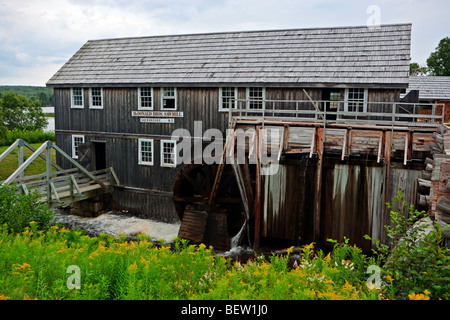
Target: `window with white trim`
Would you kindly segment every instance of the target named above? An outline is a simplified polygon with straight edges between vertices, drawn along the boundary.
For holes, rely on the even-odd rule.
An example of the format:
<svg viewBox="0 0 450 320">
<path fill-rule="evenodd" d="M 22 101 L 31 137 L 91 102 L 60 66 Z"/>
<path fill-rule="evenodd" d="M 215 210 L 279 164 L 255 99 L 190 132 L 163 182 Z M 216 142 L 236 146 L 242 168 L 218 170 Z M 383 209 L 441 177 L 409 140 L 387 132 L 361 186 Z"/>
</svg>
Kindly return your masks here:
<svg viewBox="0 0 450 320">
<path fill-rule="evenodd" d="M 142 87 L 138 88 L 138 110 L 153 110 L 153 88 L 149 87 Z"/>
<path fill-rule="evenodd" d="M 138 142 L 138 163 L 141 165 L 153 165 L 154 158 L 153 157 L 154 150 L 153 147 L 153 139 L 139 139 Z"/>
<path fill-rule="evenodd" d="M 83 88 L 71 88 L 71 108 L 84 108 L 84 101 L 83 92 Z"/>
<path fill-rule="evenodd" d="M 89 94 L 90 102 L 90 108 L 93 109 L 103 109 L 103 89 L 101 88 L 90 88 Z"/>
<path fill-rule="evenodd" d="M 74 159 L 78 159 L 78 149 L 79 145 L 85 143 L 85 136 L 83 135 L 72 135 L 72 158 Z"/>
<path fill-rule="evenodd" d="M 219 111 L 228 111 L 229 107 L 230 101 L 231 100 L 237 99 L 237 88 L 231 87 L 222 87 L 224 88 L 219 88 Z M 236 101 L 232 101 L 232 108 L 235 109 L 236 107 Z"/>
<path fill-rule="evenodd" d="M 347 112 L 367 112 L 367 107 L 368 89 L 360 88 L 349 88 L 345 90 L 345 95 L 346 99 L 345 100 L 344 111 Z"/>
<path fill-rule="evenodd" d="M 161 140 L 161 166 L 164 167 L 175 167 L 176 165 L 176 141 L 172 140 Z"/>
<path fill-rule="evenodd" d="M 167 87 L 165 88 L 161 88 L 161 110 L 176 110 L 177 106 L 176 92 L 176 88 L 174 87 Z"/>
<path fill-rule="evenodd" d="M 265 88 L 261 87 L 250 87 L 252 88 L 247 88 L 246 93 L 246 99 L 248 100 L 247 104 L 247 108 L 250 109 L 263 109 L 263 101 L 265 98 Z"/>
</svg>

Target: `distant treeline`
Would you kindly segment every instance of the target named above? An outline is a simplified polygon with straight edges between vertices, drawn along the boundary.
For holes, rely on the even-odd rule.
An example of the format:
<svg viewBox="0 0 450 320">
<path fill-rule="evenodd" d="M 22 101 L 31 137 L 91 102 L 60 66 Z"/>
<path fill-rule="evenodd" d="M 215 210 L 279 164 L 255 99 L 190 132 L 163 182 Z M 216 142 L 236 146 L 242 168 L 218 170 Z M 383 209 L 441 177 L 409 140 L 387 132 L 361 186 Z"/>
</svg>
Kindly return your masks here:
<svg viewBox="0 0 450 320">
<path fill-rule="evenodd" d="M 49 88 L 41 86 L 0 86 L 0 99 L 3 94 L 7 92 L 12 90 L 17 94 L 23 95 L 29 98 L 34 98 L 38 99 L 43 107 L 48 106 L 54 106 L 54 101 L 53 88 Z"/>
</svg>

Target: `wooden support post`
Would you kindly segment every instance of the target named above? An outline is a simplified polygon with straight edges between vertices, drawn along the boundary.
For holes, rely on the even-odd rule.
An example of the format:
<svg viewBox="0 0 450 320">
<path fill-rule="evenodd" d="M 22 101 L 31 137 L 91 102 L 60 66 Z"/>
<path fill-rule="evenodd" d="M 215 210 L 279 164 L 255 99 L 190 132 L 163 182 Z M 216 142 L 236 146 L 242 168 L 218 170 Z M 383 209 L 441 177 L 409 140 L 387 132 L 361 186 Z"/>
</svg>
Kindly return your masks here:
<svg viewBox="0 0 450 320">
<path fill-rule="evenodd" d="M 407 164 L 407 160 L 408 148 L 408 141 L 409 135 L 407 132 L 405 135 L 405 142 L 404 159 L 403 163 L 406 167 Z"/>
<path fill-rule="evenodd" d="M 261 217 L 261 159 L 260 161 L 262 142 L 261 131 L 261 127 L 257 125 L 256 130 L 256 150 L 257 158 L 255 181 L 255 189 L 254 212 L 255 221 L 254 240 L 254 249 L 258 249 L 260 246 L 260 239 Z"/>
<path fill-rule="evenodd" d="M 323 161 L 324 139 L 324 128 L 317 128 L 316 150 L 317 150 L 318 159 L 316 171 L 315 196 L 314 210 L 313 217 L 314 234 L 313 238 L 316 243 L 318 243 L 320 239 L 320 228 L 321 206 L 321 201 L 322 171 Z"/>
<path fill-rule="evenodd" d="M 47 200 L 50 201 L 52 197 L 52 191 L 51 186 L 52 188 L 51 177 L 51 157 L 52 143 L 51 141 L 47 141 L 46 150 L 46 171 L 47 191 Z M 54 189 L 54 184 L 53 187 Z"/>
<path fill-rule="evenodd" d="M 21 139 L 18 144 L 18 167 L 19 167 L 23 164 L 24 160 L 24 155 L 23 151 L 24 141 Z M 19 176 L 22 178 L 24 177 L 24 171 L 21 171 Z"/>
<path fill-rule="evenodd" d="M 347 146 L 347 142 L 348 138 L 349 130 L 346 129 L 343 137 L 343 144 L 342 149 L 341 160 L 342 162 L 345 158 Z"/>
<path fill-rule="evenodd" d="M 388 208 L 386 204 L 389 200 L 389 195 L 390 173 L 390 163 L 391 157 L 392 145 L 393 131 L 386 131 L 384 134 L 384 161 L 385 165 L 384 188 L 384 193 L 385 193 L 384 197 L 385 203 L 384 210 L 383 215 L 384 213 L 384 222 L 382 226 L 387 225 L 388 213 Z M 385 239 L 386 235 L 385 228 L 382 228 L 381 233 L 381 238 L 383 244 Z"/>
<path fill-rule="evenodd" d="M 380 131 L 379 134 L 379 143 L 378 150 L 377 163 L 380 163 L 381 159 L 382 151 L 382 147 L 384 134 L 383 131 Z"/>
<path fill-rule="evenodd" d="M 313 128 L 313 131 L 311 140 L 310 151 L 309 158 L 312 158 L 313 154 L 316 150 L 316 145 L 315 143 L 316 139 L 316 135 L 317 129 L 315 128 Z"/>
</svg>

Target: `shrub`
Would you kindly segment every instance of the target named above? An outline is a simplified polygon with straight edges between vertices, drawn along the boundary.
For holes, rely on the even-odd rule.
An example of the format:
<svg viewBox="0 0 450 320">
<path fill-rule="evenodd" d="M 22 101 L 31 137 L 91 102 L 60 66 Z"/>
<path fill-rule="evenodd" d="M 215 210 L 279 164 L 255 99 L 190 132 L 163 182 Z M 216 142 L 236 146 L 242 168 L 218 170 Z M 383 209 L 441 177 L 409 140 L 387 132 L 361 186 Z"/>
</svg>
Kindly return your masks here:
<svg viewBox="0 0 450 320">
<path fill-rule="evenodd" d="M 40 193 L 32 193 L 25 195 L 17 194 L 17 187 L 3 185 L 5 186 L 0 186 L 0 225 L 6 224 L 9 230 L 14 233 L 19 233 L 25 230 L 32 221 L 36 222 L 39 229 L 45 229 L 50 227 L 53 216 L 53 212 L 44 204 L 39 202 Z"/>
<path fill-rule="evenodd" d="M 0 146 L 5 146 L 10 145 L 15 142 L 19 138 L 24 140 L 31 144 L 36 143 L 42 143 L 48 140 L 55 141 L 55 132 L 45 132 L 42 130 L 24 130 L 14 129 L 12 130 L 7 130 L 2 133 L 0 129 Z"/>
<path fill-rule="evenodd" d="M 435 299 L 450 299 L 450 249 L 442 246 L 442 230 L 438 222 L 434 222 L 423 212 L 417 211 L 413 205 L 408 205 L 404 200 L 404 196 L 400 190 L 395 202 L 399 204 L 399 209 L 395 211 L 393 206 L 389 205 L 391 220 L 391 226 L 385 226 L 388 236 L 392 241 L 391 246 L 381 244 L 377 240 L 377 253 L 380 259 L 379 263 L 384 264 L 383 268 L 390 292 L 391 298 L 404 299 L 428 298 Z"/>
</svg>

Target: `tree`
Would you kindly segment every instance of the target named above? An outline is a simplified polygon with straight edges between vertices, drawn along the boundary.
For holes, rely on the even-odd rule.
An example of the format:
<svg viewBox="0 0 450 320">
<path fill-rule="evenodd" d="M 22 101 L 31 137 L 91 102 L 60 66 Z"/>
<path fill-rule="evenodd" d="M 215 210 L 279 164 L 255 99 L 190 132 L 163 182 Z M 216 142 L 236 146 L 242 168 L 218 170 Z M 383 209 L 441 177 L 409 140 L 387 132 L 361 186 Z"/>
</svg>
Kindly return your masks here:
<svg viewBox="0 0 450 320">
<path fill-rule="evenodd" d="M 450 76 L 450 37 L 445 37 L 440 41 L 436 51 L 432 52 L 427 60 L 427 66 L 430 71 L 431 75 L 438 76 Z"/>
<path fill-rule="evenodd" d="M 11 90 L 11 91 L 4 93 L 0 100 L 0 119 L 3 119 L 1 124 L 9 130 L 17 129 L 20 130 L 43 130 L 48 123 L 41 107 L 41 102 L 35 98 L 30 99 L 25 96 L 17 94 Z"/>
<path fill-rule="evenodd" d="M 412 62 L 411 64 L 410 62 L 410 75 L 412 76 L 427 75 L 428 71 L 428 68 L 424 66 L 422 67 L 417 63 L 416 62 Z"/>
</svg>

